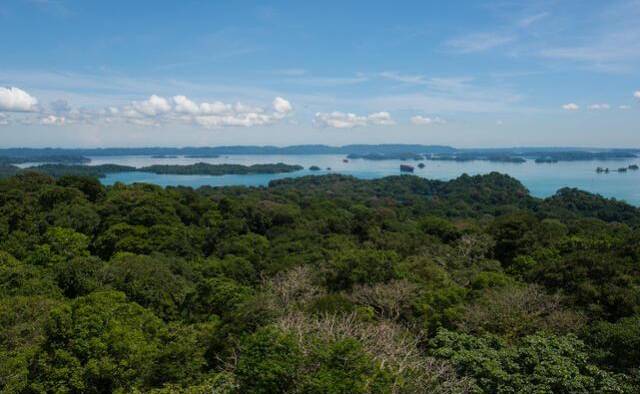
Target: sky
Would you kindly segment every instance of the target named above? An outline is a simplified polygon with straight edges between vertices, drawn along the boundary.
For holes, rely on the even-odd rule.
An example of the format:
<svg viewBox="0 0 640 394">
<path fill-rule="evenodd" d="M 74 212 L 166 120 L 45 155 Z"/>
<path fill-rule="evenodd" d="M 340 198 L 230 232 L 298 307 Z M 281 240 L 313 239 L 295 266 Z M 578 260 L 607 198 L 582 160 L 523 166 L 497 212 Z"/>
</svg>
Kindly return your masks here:
<svg viewBox="0 0 640 394">
<path fill-rule="evenodd" d="M 262 145 L 381 143 L 443 144 L 458 147 L 564 146 L 640 148 L 640 0 L 420 1 L 180 1 L 0 0 L 0 147 L 67 147 Z"/>
</svg>

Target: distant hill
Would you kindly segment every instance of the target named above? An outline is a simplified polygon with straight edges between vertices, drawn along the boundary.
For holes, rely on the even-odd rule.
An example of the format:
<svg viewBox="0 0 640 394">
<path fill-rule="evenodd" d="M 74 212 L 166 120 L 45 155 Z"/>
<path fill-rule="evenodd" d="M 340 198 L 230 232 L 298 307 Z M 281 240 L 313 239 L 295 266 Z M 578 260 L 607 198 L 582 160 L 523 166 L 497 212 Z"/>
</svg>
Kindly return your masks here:
<svg viewBox="0 0 640 394">
<path fill-rule="evenodd" d="M 46 161 L 42 159 L 56 157 L 113 156 L 136 155 L 163 157 L 177 156 L 204 157 L 217 157 L 223 155 L 251 154 L 256 155 L 286 155 L 331 154 L 378 157 L 414 156 L 419 155 L 435 155 L 446 158 L 483 159 L 487 157 L 524 157 L 529 159 L 550 158 L 557 160 L 594 160 L 635 157 L 640 153 L 640 149 L 624 149 L 553 147 L 471 148 L 460 149 L 449 146 L 439 145 L 399 144 L 352 144 L 341 146 L 315 145 L 269 146 L 239 145 L 231 146 L 193 147 L 84 148 L 10 148 L 0 149 L 0 157 L 11 158 L 6 164 L 28 161 Z"/>
<path fill-rule="evenodd" d="M 147 155 L 152 156 L 172 155 L 209 156 L 243 154 L 372 154 L 425 153 L 440 154 L 457 152 L 455 148 L 447 146 L 433 145 L 391 144 L 383 144 L 381 145 L 348 145 L 342 146 L 312 145 L 298 145 L 282 147 L 272 146 L 227 146 L 205 147 L 151 147 L 129 148 L 14 148 L 0 149 L 0 156 L 13 157 L 24 157 L 35 158 L 46 156 L 76 155 L 95 156 Z"/>
</svg>

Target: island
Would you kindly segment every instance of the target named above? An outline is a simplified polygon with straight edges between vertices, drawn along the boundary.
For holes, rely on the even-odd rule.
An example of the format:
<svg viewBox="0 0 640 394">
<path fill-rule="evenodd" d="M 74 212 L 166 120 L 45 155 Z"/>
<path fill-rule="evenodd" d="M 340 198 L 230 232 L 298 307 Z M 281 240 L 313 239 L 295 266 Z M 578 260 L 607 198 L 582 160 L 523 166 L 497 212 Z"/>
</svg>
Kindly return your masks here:
<svg viewBox="0 0 640 394">
<path fill-rule="evenodd" d="M 628 150 L 616 150 L 598 151 L 594 152 L 590 151 L 563 151 L 551 152 L 547 151 L 533 152 L 526 152 L 525 157 L 534 159 L 536 163 L 556 163 L 560 161 L 592 161 L 601 160 L 599 161 L 626 159 L 638 157 L 637 156 L 636 152 Z"/>
<path fill-rule="evenodd" d="M 43 164 L 25 168 L 19 171 L 22 172 L 38 172 L 57 178 L 64 176 L 79 176 L 103 178 L 109 173 L 126 172 L 130 172 L 137 171 L 136 167 L 122 165 L 110 164 L 97 165 L 93 166 L 85 165 L 46 164 Z"/>
<path fill-rule="evenodd" d="M 31 171 L 43 173 L 55 177 L 59 177 L 68 175 L 85 176 L 104 178 L 108 173 L 127 172 L 145 172 L 157 174 L 180 175 L 211 175 L 216 176 L 234 174 L 263 174 L 286 173 L 303 170 L 303 167 L 299 165 L 290 165 L 282 163 L 268 164 L 256 164 L 248 166 L 236 164 L 213 164 L 200 162 L 188 165 L 162 165 L 158 164 L 154 165 L 136 168 L 136 167 L 111 164 L 98 165 L 94 166 L 80 165 L 45 164 L 27 168 L 20 171 L 27 172 Z M 8 170 L 11 175 L 11 169 Z"/>
<path fill-rule="evenodd" d="M 621 159 L 638 157 L 640 149 L 636 148 L 617 149 L 605 148 L 598 149 L 571 147 L 523 147 L 501 148 L 457 148 L 449 146 L 410 144 L 352 144 L 342 146 L 312 145 L 274 146 L 257 146 L 253 145 L 182 147 L 147 147 L 125 148 L 75 148 L 71 149 L 57 148 L 0 148 L 0 156 L 26 158 L 28 162 L 45 162 L 41 159 L 47 156 L 127 156 L 131 155 L 142 156 L 182 156 L 192 158 L 216 158 L 222 155 L 349 155 L 355 158 L 375 160 L 402 159 L 410 160 L 423 156 L 432 156 L 443 160 L 455 158 L 459 161 L 478 160 L 501 161 L 512 161 L 515 157 L 533 160 L 539 163 L 554 163 L 560 161 L 579 161 Z"/>
<path fill-rule="evenodd" d="M 199 159 L 204 158 L 219 158 L 220 156 L 216 154 L 193 154 L 189 155 L 186 155 L 183 157 L 188 158 L 195 158 Z"/>
<path fill-rule="evenodd" d="M 304 168 L 299 165 L 289 165 L 284 163 L 266 164 L 256 164 L 248 166 L 237 164 L 213 164 L 201 162 L 189 165 L 154 165 L 138 168 L 137 171 L 159 174 L 184 175 L 215 175 L 240 174 L 263 174 L 288 173 L 302 170 Z"/>
<path fill-rule="evenodd" d="M 546 156 L 544 157 L 538 157 L 534 159 L 535 163 L 557 163 L 560 161 L 557 159 L 552 157 Z"/>
<path fill-rule="evenodd" d="M 313 165 L 309 167 L 309 170 L 312 171 L 320 171 L 321 169 L 321 168 L 315 165 Z"/>
<path fill-rule="evenodd" d="M 87 163 L 91 162 L 91 159 L 87 157 L 79 155 L 30 155 L 25 156 L 0 156 L 0 164 L 13 164 L 36 163 L 61 163 L 74 164 Z"/>
<path fill-rule="evenodd" d="M 162 159 L 174 159 L 178 157 L 179 156 L 173 155 L 167 155 L 161 154 L 159 155 L 152 155 L 151 158 Z"/>
<path fill-rule="evenodd" d="M 518 164 L 527 162 L 524 158 L 516 156 L 501 154 L 468 153 L 457 153 L 459 154 L 429 155 L 425 156 L 425 159 L 435 161 L 454 161 L 458 162 L 479 161 L 484 161 L 506 163 L 514 163 Z"/>
<path fill-rule="evenodd" d="M 350 159 L 354 159 L 375 160 L 375 161 L 382 160 L 422 160 L 423 156 L 422 155 L 410 152 L 399 152 L 397 153 L 387 153 L 389 154 L 381 153 L 377 153 L 357 154 L 353 153 L 346 156 Z"/>
<path fill-rule="evenodd" d="M 412 172 L 414 171 L 414 167 L 410 165 L 402 164 L 400 166 L 400 171 L 403 172 Z"/>
</svg>

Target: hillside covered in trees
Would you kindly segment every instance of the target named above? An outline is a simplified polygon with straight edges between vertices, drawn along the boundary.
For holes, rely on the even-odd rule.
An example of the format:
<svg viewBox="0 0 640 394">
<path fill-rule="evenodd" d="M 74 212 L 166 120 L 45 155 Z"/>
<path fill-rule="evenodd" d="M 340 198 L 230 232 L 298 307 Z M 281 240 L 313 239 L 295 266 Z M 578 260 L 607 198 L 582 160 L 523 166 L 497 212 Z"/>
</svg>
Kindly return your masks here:
<svg viewBox="0 0 640 394">
<path fill-rule="evenodd" d="M 440 182 L 406 175 L 366 181 L 338 175 L 314 176 L 273 181 L 268 188 L 163 188 L 147 184 L 103 186 L 94 178 L 75 176 L 53 177 L 26 172 L 0 181 L 0 391 L 10 393 L 212 393 L 638 393 L 640 389 L 640 209 L 574 189 L 563 189 L 548 199 L 534 199 L 516 179 L 495 173 Z"/>
<path fill-rule="evenodd" d="M 200 162 L 195 164 L 177 165 L 162 165 L 156 164 L 148 166 L 138 167 L 114 164 L 88 165 L 43 164 L 23 169 L 16 166 L 0 164 L 0 178 L 7 177 L 29 172 L 37 172 L 57 178 L 67 176 L 79 176 L 103 178 L 109 173 L 130 172 L 138 171 L 159 174 L 192 175 L 207 175 L 218 176 L 232 174 L 269 174 L 294 172 L 304 169 L 299 165 L 291 165 L 283 163 L 245 165 L 235 164 L 213 164 Z"/>
</svg>

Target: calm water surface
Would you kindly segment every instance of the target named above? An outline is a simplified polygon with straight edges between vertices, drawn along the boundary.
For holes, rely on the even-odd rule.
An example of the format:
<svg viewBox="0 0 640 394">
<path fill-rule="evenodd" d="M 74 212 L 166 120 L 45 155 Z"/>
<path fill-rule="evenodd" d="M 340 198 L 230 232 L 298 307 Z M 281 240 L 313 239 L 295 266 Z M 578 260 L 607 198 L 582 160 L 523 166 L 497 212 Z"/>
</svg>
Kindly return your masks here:
<svg viewBox="0 0 640 394">
<path fill-rule="evenodd" d="M 552 195 L 561 187 L 575 187 L 608 197 L 613 197 L 640 206 L 640 171 L 630 171 L 626 173 L 615 173 L 617 168 L 640 163 L 640 158 L 635 160 L 625 160 L 570 162 L 564 162 L 549 164 L 537 164 L 532 161 L 523 164 L 503 163 L 494 163 L 481 161 L 465 162 L 447 162 L 425 161 L 425 169 L 418 169 L 416 163 L 397 160 L 379 161 L 369 161 L 358 159 L 343 163 L 344 155 L 230 155 L 217 158 L 152 158 L 148 156 L 106 156 L 92 157 L 91 165 L 111 163 L 139 167 L 154 164 L 192 164 L 197 162 L 218 163 L 228 163 L 248 165 L 260 163 L 275 163 L 298 164 L 304 166 L 305 170 L 292 173 L 275 174 L 207 176 L 201 175 L 161 175 L 138 172 L 117 173 L 109 174 L 102 180 L 104 184 L 144 182 L 157 184 L 162 186 L 177 185 L 196 187 L 207 185 L 214 186 L 242 185 L 249 186 L 266 186 L 271 180 L 315 174 L 339 173 L 365 179 L 371 179 L 400 174 L 399 167 L 402 162 L 416 166 L 414 175 L 431 179 L 448 180 L 459 176 L 464 173 L 471 175 L 484 174 L 494 171 L 511 175 L 523 183 L 535 197 L 546 197 Z M 594 169 L 599 166 L 608 167 L 614 172 L 606 174 L 597 174 Z M 306 169 L 314 164 L 323 170 L 314 172 Z"/>
</svg>

